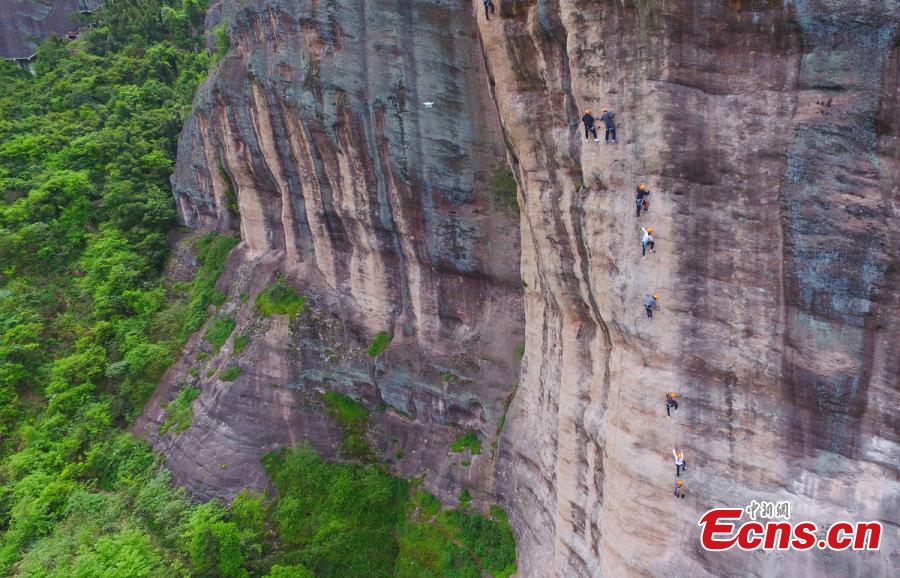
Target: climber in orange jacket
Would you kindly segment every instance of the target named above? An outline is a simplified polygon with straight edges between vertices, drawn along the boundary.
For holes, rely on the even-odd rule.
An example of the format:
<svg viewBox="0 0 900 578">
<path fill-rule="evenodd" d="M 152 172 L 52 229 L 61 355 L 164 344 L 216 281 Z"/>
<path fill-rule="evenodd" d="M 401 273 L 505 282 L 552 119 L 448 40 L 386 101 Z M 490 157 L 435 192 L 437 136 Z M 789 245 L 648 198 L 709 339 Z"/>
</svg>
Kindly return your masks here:
<svg viewBox="0 0 900 578">
<path fill-rule="evenodd" d="M 637 189 L 636 200 L 636 216 L 640 218 L 641 211 L 644 205 L 646 197 L 649 195 L 649 190 L 646 183 L 641 183 Z"/>
<path fill-rule="evenodd" d="M 678 393 L 670 391 L 666 393 L 666 404 L 667 418 L 671 416 L 671 411 L 673 408 L 676 413 L 678 410 L 678 403 L 676 399 Z"/>
<path fill-rule="evenodd" d="M 684 458 L 683 452 L 680 452 L 673 448 L 673 455 L 675 459 L 676 471 L 676 477 L 680 477 L 681 470 L 686 470 L 686 462 Z"/>
</svg>

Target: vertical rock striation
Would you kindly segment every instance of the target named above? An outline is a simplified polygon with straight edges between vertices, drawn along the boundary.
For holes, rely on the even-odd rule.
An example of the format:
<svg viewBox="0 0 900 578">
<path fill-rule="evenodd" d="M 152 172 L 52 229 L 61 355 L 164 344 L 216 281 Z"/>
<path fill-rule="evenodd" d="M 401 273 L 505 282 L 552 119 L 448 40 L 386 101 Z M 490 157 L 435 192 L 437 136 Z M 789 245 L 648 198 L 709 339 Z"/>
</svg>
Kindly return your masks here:
<svg viewBox="0 0 900 578">
<path fill-rule="evenodd" d="M 519 541 L 520 573 L 525 576 L 889 574 L 899 552 L 898 326 L 897 208 L 900 47 L 896 1 L 495 0 L 497 14 L 487 22 L 480 2 L 324 0 L 225 1 L 213 7 L 210 18 L 228 23 L 232 47 L 200 92 L 182 137 L 173 185 L 183 221 L 192 227 L 240 232 L 242 241 L 220 283 L 239 332 L 253 335 L 248 349 L 236 355 L 229 343 L 201 368 L 192 428 L 160 437 L 155 428 L 203 343 L 196 335 L 136 427 L 167 455 L 177 479 L 202 496 L 227 496 L 247 484 L 265 485 L 257 457 L 271 448 L 305 439 L 334 457 L 342 434 L 323 411 L 318 393 L 333 388 L 362 397 L 373 411 L 372 436 L 385 456 L 402 449 L 395 468 L 403 474 L 426 472 L 428 485 L 448 499 L 462 486 L 505 502 Z M 707 553 L 698 544 L 697 520 L 709 507 L 746 505 L 752 500 L 790 501 L 794 518 L 826 526 L 839 520 L 880 520 L 886 529 L 881 552 Z M 514 349 L 524 333 L 525 356 L 494 464 L 489 451 L 464 469 L 447 455 L 447 445 L 465 428 L 491 440 L 518 378 Z M 280 273 L 311 299 L 298 319 L 258 317 L 252 299 Z M 578 119 L 587 107 L 617 112 L 619 144 L 585 143 Z M 508 159 L 519 185 L 519 227 L 498 186 L 501 161 Z M 688 499 L 673 499 L 672 446 L 686 451 Z M 373 335 L 384 329 L 396 336 L 386 355 L 374 363 L 363 351 Z M 650 185 L 650 212 L 636 219 L 633 191 L 640 181 Z M 655 227 L 658 251 L 641 260 L 640 225 Z M 681 411 L 666 420 L 663 394 L 670 389 L 681 393 Z M 662 309 L 649 321 L 641 304 L 648 293 L 660 294 Z M 232 362 L 243 368 L 236 382 L 221 382 L 216 372 Z"/>
<path fill-rule="evenodd" d="M 342 434 L 324 413 L 319 393 L 332 388 L 364 399 L 372 413 L 373 440 L 403 475 L 426 473 L 428 485 L 447 500 L 467 486 L 477 497 L 490 495 L 493 464 L 490 447 L 518 376 L 517 344 L 524 341 L 515 186 L 502 188 L 506 159 L 499 120 L 491 98 L 473 14 L 447 2 L 281 0 L 221 3 L 212 8 L 209 19 L 227 24 L 231 47 L 198 94 L 181 139 L 173 186 L 182 220 L 191 227 L 240 232 L 240 243 L 219 285 L 229 296 L 221 312 L 238 320 L 234 334 L 250 333 L 250 346 L 238 356 L 229 343 L 194 373 L 203 392 L 194 405 L 194 425 L 181 435 L 158 436 L 156 426 L 164 420 L 164 402 L 176 393 L 202 340 L 191 341 L 181 367 L 175 367 L 135 428 L 165 452 L 177 479 L 201 496 L 229 496 L 246 485 L 265 485 L 259 459 L 264 452 L 306 439 L 326 455 L 335 456 Z M 253 298 L 280 274 L 310 301 L 298 319 L 262 318 L 254 311 Z M 466 430 L 477 430 L 486 450 L 467 465 L 448 451 L 453 440 Z M 391 346 L 376 362 L 365 354 L 371 338 L 381 330 L 394 334 Z M 215 372 L 230 363 L 240 364 L 243 372 L 235 382 L 221 382 Z"/>
<path fill-rule="evenodd" d="M 474 3 L 497 102 L 522 196 L 522 275 L 525 282 L 526 344 L 521 382 L 502 435 L 500 474 L 519 540 L 521 567 L 527 576 L 661 575 L 888 573 L 896 564 L 900 502 L 898 432 L 898 244 L 896 236 L 898 157 L 898 7 L 896 2 L 616 2 L 500 0 L 500 17 L 485 21 L 478 1 Z M 699 548 L 697 520 L 711 506 L 744 506 L 752 500 L 790 500 L 795 520 L 814 520 L 822 527 L 843 519 L 884 522 L 886 538 L 881 553 L 708 553 Z M 583 142 L 578 119 L 588 107 L 615 110 L 619 124 L 619 144 Z M 689 466 L 685 480 L 692 493 L 685 501 L 672 498 L 672 446 L 684 449 Z M 651 186 L 651 212 L 635 219 L 634 189 L 642 180 Z M 640 226 L 652 225 L 657 233 L 657 253 L 641 259 Z M 673 388 L 682 394 L 681 412 L 666 420 L 663 393 Z M 663 306 L 652 322 L 643 314 L 643 297 L 656 292 Z"/>
</svg>

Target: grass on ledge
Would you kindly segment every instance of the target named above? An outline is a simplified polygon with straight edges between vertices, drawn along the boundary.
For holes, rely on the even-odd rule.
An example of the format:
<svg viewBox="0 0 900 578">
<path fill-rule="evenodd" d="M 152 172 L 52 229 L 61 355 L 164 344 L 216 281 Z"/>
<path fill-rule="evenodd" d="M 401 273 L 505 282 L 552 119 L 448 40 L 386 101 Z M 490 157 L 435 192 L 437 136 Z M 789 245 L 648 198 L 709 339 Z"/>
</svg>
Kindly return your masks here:
<svg viewBox="0 0 900 578">
<path fill-rule="evenodd" d="M 385 351 L 391 343 L 393 336 L 389 331 L 381 331 L 374 336 L 367 350 L 367 354 L 371 357 L 376 357 Z"/>
<path fill-rule="evenodd" d="M 228 315 L 223 314 L 215 317 L 210 323 L 204 336 L 210 343 L 213 347 L 213 354 L 217 353 L 227 340 L 233 331 L 236 325 L 234 318 Z"/>
<path fill-rule="evenodd" d="M 255 300 L 255 304 L 258 309 L 265 317 L 269 317 L 273 315 L 287 315 L 292 318 L 301 312 L 306 303 L 306 299 L 296 294 L 292 288 L 287 285 L 283 276 L 279 276 L 278 280 L 256 296 Z"/>
<path fill-rule="evenodd" d="M 242 333 L 242 334 L 235 337 L 233 341 L 233 353 L 237 355 L 244 351 L 249 344 L 250 340 L 250 336 L 246 333 Z"/>
<path fill-rule="evenodd" d="M 360 459 L 372 457 L 372 449 L 365 438 L 366 427 L 369 419 L 369 412 L 360 402 L 346 395 L 330 390 L 323 395 L 323 400 L 328 410 L 334 417 L 343 431 L 345 436 L 340 448 L 345 455 Z"/>
<path fill-rule="evenodd" d="M 369 416 L 368 410 L 358 401 L 346 395 L 333 391 L 329 391 L 324 394 L 323 399 L 326 406 L 335 417 L 339 425 L 346 430 L 358 430 L 365 427 Z"/>
<path fill-rule="evenodd" d="M 195 245 L 198 259 L 201 264 L 188 291 L 188 301 L 182 321 L 181 335 L 183 339 L 201 327 L 207 316 L 207 308 L 209 304 L 220 300 L 215 286 L 224 268 L 225 262 L 232 249 L 238 244 L 238 239 L 213 233 L 198 240 Z"/>
<path fill-rule="evenodd" d="M 455 453 L 463 452 L 467 447 L 472 455 L 479 455 L 481 452 L 481 442 L 476 432 L 472 431 L 469 431 L 457 438 L 451 445 L 451 451 Z"/>
<path fill-rule="evenodd" d="M 175 399 L 166 406 L 166 421 L 158 427 L 159 434 L 164 435 L 173 427 L 176 433 L 181 433 L 190 427 L 193 416 L 191 406 L 192 402 L 200 395 L 200 389 L 190 386 L 182 389 L 178 394 Z"/>
<path fill-rule="evenodd" d="M 231 382 L 237 379 L 241 374 L 241 367 L 238 365 L 230 365 L 221 372 L 219 376 L 222 381 Z"/>
</svg>

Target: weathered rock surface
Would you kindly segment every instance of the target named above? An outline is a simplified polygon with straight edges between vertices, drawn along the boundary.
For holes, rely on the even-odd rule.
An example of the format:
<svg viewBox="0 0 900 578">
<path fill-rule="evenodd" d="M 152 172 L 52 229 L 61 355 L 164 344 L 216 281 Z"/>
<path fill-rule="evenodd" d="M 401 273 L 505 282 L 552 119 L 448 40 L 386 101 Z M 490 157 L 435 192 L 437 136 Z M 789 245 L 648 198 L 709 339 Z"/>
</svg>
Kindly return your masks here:
<svg viewBox="0 0 900 578">
<path fill-rule="evenodd" d="M 500 1 L 500 18 L 478 20 L 522 196 L 522 275 L 526 284 L 526 347 L 522 379 L 502 436 L 500 474 L 518 535 L 523 573 L 530 576 L 891 574 L 897 566 L 900 508 L 898 429 L 898 243 L 896 235 L 898 156 L 898 6 L 896 2 L 670 2 Z M 822 527 L 843 519 L 883 521 L 887 539 L 880 553 L 707 553 L 699 547 L 697 519 L 712 506 L 745 506 L 752 500 L 790 500 L 795 520 L 813 519 Z M 584 141 L 577 120 L 585 108 L 613 108 L 620 123 L 617 146 Z M 674 499 L 671 448 L 677 444 L 687 454 L 689 499 Z M 650 213 L 635 219 L 634 188 L 643 180 L 652 189 Z M 641 260 L 640 225 L 652 225 L 657 233 L 657 252 Z M 673 420 L 666 420 L 663 397 L 668 388 L 680 391 L 685 401 Z M 651 322 L 643 313 L 642 298 L 656 291 L 663 307 Z"/>
<path fill-rule="evenodd" d="M 3 0 L 0 4 L 0 57 L 11 58 L 24 58 L 33 54 L 38 43 L 51 34 L 61 35 L 78 27 L 77 13 L 82 10 L 91 10 L 102 4 L 102 0 Z"/>
<path fill-rule="evenodd" d="M 887 0 L 765 2 L 497 0 L 497 15 L 486 22 L 481 2 L 258 1 L 217 5 L 210 14 L 232 14 L 232 49 L 200 93 L 183 136 L 174 184 L 182 217 L 189 226 L 241 231 L 242 243 L 222 281 L 239 329 L 254 334 L 252 345 L 236 359 L 245 371 L 233 384 L 202 377 L 193 426 L 180 436 L 157 437 L 161 399 L 174 395 L 201 342 L 192 342 L 138 425 L 167 455 L 178 480 L 202 496 L 229 495 L 245 484 L 264 485 L 257 459 L 263 451 L 305 438 L 332 457 L 342 434 L 322 410 L 317 391 L 332 387 L 390 407 L 373 415 L 372 435 L 385 455 L 401 448 L 400 473 L 429 472 L 427 483 L 448 499 L 463 485 L 506 504 L 519 542 L 521 576 L 678 575 L 890 575 L 897 566 L 900 511 L 898 392 L 898 240 L 898 4 Z M 711 506 L 743 506 L 754 500 L 791 501 L 794 520 L 813 520 L 823 527 L 840 520 L 880 520 L 886 529 L 881 552 L 707 553 L 699 547 L 697 520 Z M 489 441 L 517 375 L 512 348 L 521 340 L 520 275 L 524 288 L 525 348 L 521 379 L 505 421 L 496 464 L 485 454 L 467 469 L 454 465 L 445 448 L 461 429 L 474 428 Z M 311 307 L 295 321 L 257 318 L 251 300 L 280 270 L 311 298 Z M 520 185 L 521 261 L 516 227 L 485 185 L 505 152 Z M 578 119 L 585 107 L 617 112 L 619 144 L 584 142 Z M 397 337 L 376 371 L 362 351 L 373 333 L 389 328 Z M 672 445 L 686 452 L 688 499 L 673 499 Z M 651 188 L 651 212 L 635 219 L 634 188 L 644 180 Z M 655 227 L 658 251 L 641 260 L 640 225 Z M 663 393 L 673 388 L 682 394 L 681 412 L 666 420 Z M 641 307 L 645 293 L 660 293 L 662 309 L 649 321 Z M 229 364 L 230 343 L 210 363 Z M 240 214 L 228 209 L 231 182 Z"/>
<path fill-rule="evenodd" d="M 372 411 L 370 438 L 402 474 L 427 474 L 426 483 L 445 499 L 453 500 L 463 486 L 478 496 L 490 495 L 494 470 L 491 448 L 499 422 L 518 379 L 517 345 L 524 341 L 515 184 L 506 198 L 491 187 L 507 163 L 499 120 L 491 98 L 473 15 L 445 2 L 327 2 L 293 1 L 218 4 L 210 11 L 210 26 L 224 13 L 230 23 L 231 48 L 198 95 L 182 138 L 173 183 L 181 215 L 189 226 L 230 231 L 238 228 L 242 240 L 219 284 L 230 296 L 222 310 L 238 319 L 235 335 L 249 330 L 252 344 L 236 357 L 229 344 L 213 358 L 199 363 L 194 379 L 186 375 L 203 340 L 194 339 L 135 428 L 165 452 L 176 479 L 201 497 L 229 496 L 244 487 L 266 485 L 258 458 L 268 450 L 306 440 L 328 456 L 335 456 L 343 434 L 323 410 L 320 393 L 331 388 L 363 399 Z M 280 274 L 311 301 L 294 323 L 281 316 L 263 320 L 254 310 L 254 297 Z M 187 379 L 201 385 L 192 427 L 182 434 L 159 437 L 156 426 L 166 418 L 160 403 L 173 397 Z M 454 439 L 469 429 L 479 432 L 485 451 L 475 458 L 448 452 Z M 395 335 L 389 350 L 374 363 L 364 352 L 374 334 L 385 329 Z M 222 382 L 206 372 L 237 361 L 243 372 L 235 382 Z"/>
</svg>

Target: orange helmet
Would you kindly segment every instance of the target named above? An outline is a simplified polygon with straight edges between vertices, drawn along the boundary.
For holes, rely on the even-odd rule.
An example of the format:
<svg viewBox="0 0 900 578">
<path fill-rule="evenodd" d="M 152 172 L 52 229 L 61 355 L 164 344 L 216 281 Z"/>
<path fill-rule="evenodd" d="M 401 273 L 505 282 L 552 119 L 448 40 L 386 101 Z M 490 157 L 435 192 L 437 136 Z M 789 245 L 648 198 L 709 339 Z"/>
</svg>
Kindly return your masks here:
<svg viewBox="0 0 900 578">
<path fill-rule="evenodd" d="M 608 108 L 603 108 L 603 112 L 608 112 Z"/>
<path fill-rule="evenodd" d="M 587 114 L 591 114 L 592 112 L 592 110 L 590 109 L 586 109 L 585 113 Z"/>
<path fill-rule="evenodd" d="M 661 297 L 657 294 L 655 294 L 653 295 L 654 299 L 658 301 L 660 298 Z"/>
<path fill-rule="evenodd" d="M 647 232 L 652 234 L 653 232 L 653 228 L 651 227 L 647 227 Z"/>
<path fill-rule="evenodd" d="M 641 190 L 645 190 L 647 187 L 646 183 L 640 183 L 639 187 Z"/>
<path fill-rule="evenodd" d="M 683 481 L 679 479 L 677 482 L 677 487 L 682 487 L 683 485 Z"/>
<path fill-rule="evenodd" d="M 678 452 L 678 457 L 679 459 L 683 459 L 683 452 Z"/>
</svg>

